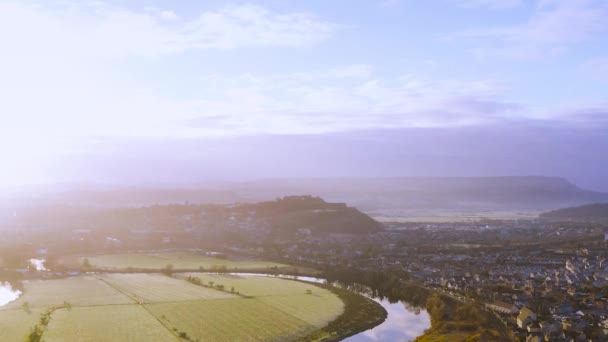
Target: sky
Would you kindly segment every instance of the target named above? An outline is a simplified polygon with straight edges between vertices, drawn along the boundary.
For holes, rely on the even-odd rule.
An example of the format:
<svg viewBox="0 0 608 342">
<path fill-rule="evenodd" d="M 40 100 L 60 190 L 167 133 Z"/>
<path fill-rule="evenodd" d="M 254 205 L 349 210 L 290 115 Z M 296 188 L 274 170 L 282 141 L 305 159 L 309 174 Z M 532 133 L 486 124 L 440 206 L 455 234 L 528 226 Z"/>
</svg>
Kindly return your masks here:
<svg viewBox="0 0 608 342">
<path fill-rule="evenodd" d="M 0 0 L 0 185 L 77 181 L 103 182 L 172 181 L 194 182 L 256 178 L 304 176 L 545 175 L 565 177 L 585 187 L 607 191 L 608 105 L 608 2 L 601 0 L 393 0 L 229 1 L 20 1 Z"/>
</svg>

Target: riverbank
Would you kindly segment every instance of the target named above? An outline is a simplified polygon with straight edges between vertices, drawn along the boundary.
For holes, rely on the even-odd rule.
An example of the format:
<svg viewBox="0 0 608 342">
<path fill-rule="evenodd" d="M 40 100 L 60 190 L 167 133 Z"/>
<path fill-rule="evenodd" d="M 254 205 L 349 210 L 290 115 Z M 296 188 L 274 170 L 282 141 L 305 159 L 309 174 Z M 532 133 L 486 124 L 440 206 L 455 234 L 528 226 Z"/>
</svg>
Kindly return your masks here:
<svg viewBox="0 0 608 342">
<path fill-rule="evenodd" d="M 426 308 L 430 315 L 431 319 L 431 328 L 427 330 L 424 334 L 415 339 L 414 342 L 479 342 L 492 341 L 509 342 L 514 339 L 506 333 L 499 323 L 495 322 L 493 317 L 483 310 L 477 305 L 473 303 L 462 303 L 451 298 L 437 293 L 432 293 L 427 300 Z"/>
<path fill-rule="evenodd" d="M 329 278 L 345 283 L 348 287 L 358 283 L 368 286 L 374 295 L 384 296 L 391 301 L 403 300 L 409 303 L 414 307 L 425 308 L 431 317 L 431 326 L 416 338 L 415 342 L 472 341 L 513 341 L 512 337 L 502 324 L 492 315 L 484 311 L 478 303 L 461 302 L 444 294 L 439 293 L 434 290 L 414 281 L 403 280 L 407 275 L 396 272 L 369 272 L 353 269 L 335 269 L 323 275 Z"/>
<path fill-rule="evenodd" d="M 385 321 L 388 315 L 387 311 L 379 304 L 373 300 L 351 291 L 332 286 L 321 284 L 314 284 L 332 292 L 338 296 L 344 303 L 344 312 L 335 320 L 331 322 L 325 327 L 297 340 L 300 341 L 338 341 L 357 334 L 377 326 Z"/>
</svg>

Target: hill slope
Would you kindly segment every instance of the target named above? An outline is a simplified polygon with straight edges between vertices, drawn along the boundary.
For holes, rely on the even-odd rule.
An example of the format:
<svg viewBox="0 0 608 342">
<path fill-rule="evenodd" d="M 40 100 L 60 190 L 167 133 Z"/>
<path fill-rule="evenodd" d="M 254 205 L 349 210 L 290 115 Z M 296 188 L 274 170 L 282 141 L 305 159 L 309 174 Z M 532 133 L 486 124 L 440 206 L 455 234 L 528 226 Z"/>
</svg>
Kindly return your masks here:
<svg viewBox="0 0 608 342">
<path fill-rule="evenodd" d="M 575 207 L 565 208 L 547 212 L 540 215 L 541 218 L 554 219 L 608 219 L 608 203 L 597 203 Z"/>
<path fill-rule="evenodd" d="M 274 232 L 291 234 L 301 229 L 307 229 L 312 232 L 361 234 L 375 232 L 381 229 L 379 223 L 367 215 L 354 208 L 349 207 L 342 203 L 328 203 L 319 197 L 305 196 L 292 196 L 278 199 L 272 202 L 266 202 L 243 206 L 248 209 L 256 212 L 257 218 L 269 223 Z"/>
</svg>

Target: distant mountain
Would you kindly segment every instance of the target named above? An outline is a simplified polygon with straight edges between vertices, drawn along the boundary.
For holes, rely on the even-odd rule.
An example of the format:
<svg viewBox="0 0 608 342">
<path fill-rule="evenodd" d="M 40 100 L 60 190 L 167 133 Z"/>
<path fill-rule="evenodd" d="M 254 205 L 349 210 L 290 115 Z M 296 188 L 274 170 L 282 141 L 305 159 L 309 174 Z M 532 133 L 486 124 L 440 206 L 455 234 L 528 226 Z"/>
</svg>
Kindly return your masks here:
<svg viewBox="0 0 608 342">
<path fill-rule="evenodd" d="M 344 202 L 365 210 L 393 209 L 458 210 L 544 210 L 604 201 L 608 201 L 608 193 L 601 193 L 582 189 L 562 178 L 530 176 L 532 177 L 415 177 L 393 178 L 334 178 L 267 180 L 254 182 L 235 184 L 225 189 L 235 192 L 245 199 L 254 201 L 268 199 L 286 195 L 308 193 L 323 197 L 329 201 Z"/>
<path fill-rule="evenodd" d="M 33 206 L 38 205 L 66 205 L 104 207 L 130 207 L 160 204 L 224 204 L 268 201 L 285 196 L 308 194 L 321 197 L 330 202 L 345 203 L 367 212 L 384 211 L 417 211 L 438 212 L 442 210 L 457 211 L 502 211 L 517 210 L 544 211 L 559 208 L 608 201 L 608 194 L 582 189 L 562 178 L 533 176 L 535 177 L 407 177 L 385 178 L 331 178 L 275 179 L 233 183 L 211 183 L 195 186 L 146 186 L 134 187 L 97 185 L 93 186 L 81 185 L 48 189 L 44 191 L 34 188 L 16 195 L 0 194 L 0 204 Z"/>
<path fill-rule="evenodd" d="M 604 220 L 608 219 L 608 203 L 596 203 L 575 207 L 565 208 L 551 211 L 543 213 L 539 216 L 542 218 L 551 219 L 571 219 L 575 220 L 582 219 L 588 220 L 599 219 Z"/>
</svg>

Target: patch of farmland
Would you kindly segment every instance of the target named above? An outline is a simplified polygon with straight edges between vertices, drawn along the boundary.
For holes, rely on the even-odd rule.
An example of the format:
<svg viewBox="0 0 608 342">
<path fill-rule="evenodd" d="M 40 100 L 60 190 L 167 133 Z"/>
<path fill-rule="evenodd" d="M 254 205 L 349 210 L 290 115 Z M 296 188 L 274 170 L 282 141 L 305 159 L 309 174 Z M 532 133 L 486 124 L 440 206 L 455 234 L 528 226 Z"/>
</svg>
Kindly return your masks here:
<svg viewBox="0 0 608 342">
<path fill-rule="evenodd" d="M 248 260 L 231 260 L 209 257 L 195 253 L 181 252 L 176 252 L 172 253 L 144 253 L 114 254 L 86 257 L 93 267 L 116 269 L 136 268 L 143 269 L 160 269 L 170 264 L 177 269 L 198 269 L 202 267 L 205 269 L 211 269 L 214 267 L 225 267 L 229 269 L 239 268 L 240 269 L 267 269 L 271 267 L 286 267 L 287 265 L 271 262 Z M 70 258 L 63 260 L 64 263 L 80 265 L 84 262 L 85 257 L 79 257 L 77 258 Z"/>
<path fill-rule="evenodd" d="M 136 253 L 134 254 L 124 254 L 102 255 L 90 257 L 87 258 L 92 266 L 104 268 L 126 268 L 130 267 L 137 268 L 161 268 L 166 266 L 171 261 L 156 254 L 140 254 Z M 81 263 L 86 258 L 81 258 Z"/>
<path fill-rule="evenodd" d="M 220 275 L 216 274 L 196 273 L 187 273 L 186 276 L 190 275 L 194 277 L 200 278 L 203 283 L 207 284 L 212 280 L 215 285 L 220 284 L 224 285 L 228 290 L 232 287 L 241 294 L 258 297 L 263 296 L 272 296 L 301 294 L 305 294 L 308 289 L 317 292 L 322 291 L 326 291 L 314 285 L 301 282 L 277 278 L 261 276 Z"/>
<path fill-rule="evenodd" d="M 30 332 L 30 328 L 34 326 L 38 321 L 40 317 L 40 310 L 31 310 L 27 311 L 22 309 L 14 309 L 12 310 L 0 310 L 0 341 L 25 341 Z"/>
<path fill-rule="evenodd" d="M 121 293 L 110 286 L 99 280 L 89 276 L 81 276 L 60 279 L 44 280 L 36 280 L 24 281 L 24 288 L 23 295 L 16 300 L 6 305 L 5 308 L 18 308 L 27 302 L 30 307 L 34 308 L 47 307 L 61 305 L 66 301 L 75 306 L 101 305 L 112 304 L 121 304 L 134 303 L 131 299 Z"/>
<path fill-rule="evenodd" d="M 302 294 L 271 296 L 260 297 L 259 300 L 280 310 L 290 315 L 298 318 L 318 328 L 324 327 L 330 322 L 334 320 L 344 312 L 344 304 L 336 295 L 324 289 L 316 288 L 309 294 Z"/>
<path fill-rule="evenodd" d="M 304 321 L 282 311 L 255 298 L 249 299 L 238 298 L 221 300 L 161 303 L 147 305 L 148 309 L 160 320 L 182 332 L 186 333 L 192 340 L 211 341 L 283 341 L 303 336 L 317 328 Z"/>
<path fill-rule="evenodd" d="M 54 312 L 46 331 L 43 336 L 44 341 L 50 342 L 59 341 L 180 341 L 177 337 L 170 332 L 154 317 L 141 306 L 137 305 L 113 305 L 111 306 L 85 307 L 75 307 L 71 309 L 61 309 Z"/>
<path fill-rule="evenodd" d="M 109 274 L 99 277 L 119 290 L 123 291 L 139 301 L 151 303 L 152 302 L 182 301 L 189 300 L 212 299 L 234 298 L 238 297 L 232 294 L 192 284 L 184 280 L 174 278 L 159 274 L 140 274 Z"/>
<path fill-rule="evenodd" d="M 327 290 L 311 284 L 278 278 L 258 276 L 221 275 L 198 273 L 187 273 L 198 278 L 207 285 L 211 280 L 215 285 L 222 284 L 228 289 L 233 288 L 242 294 L 258 298 L 262 301 L 291 315 L 321 328 L 340 315 L 344 309 L 343 302 L 334 294 Z"/>
</svg>

